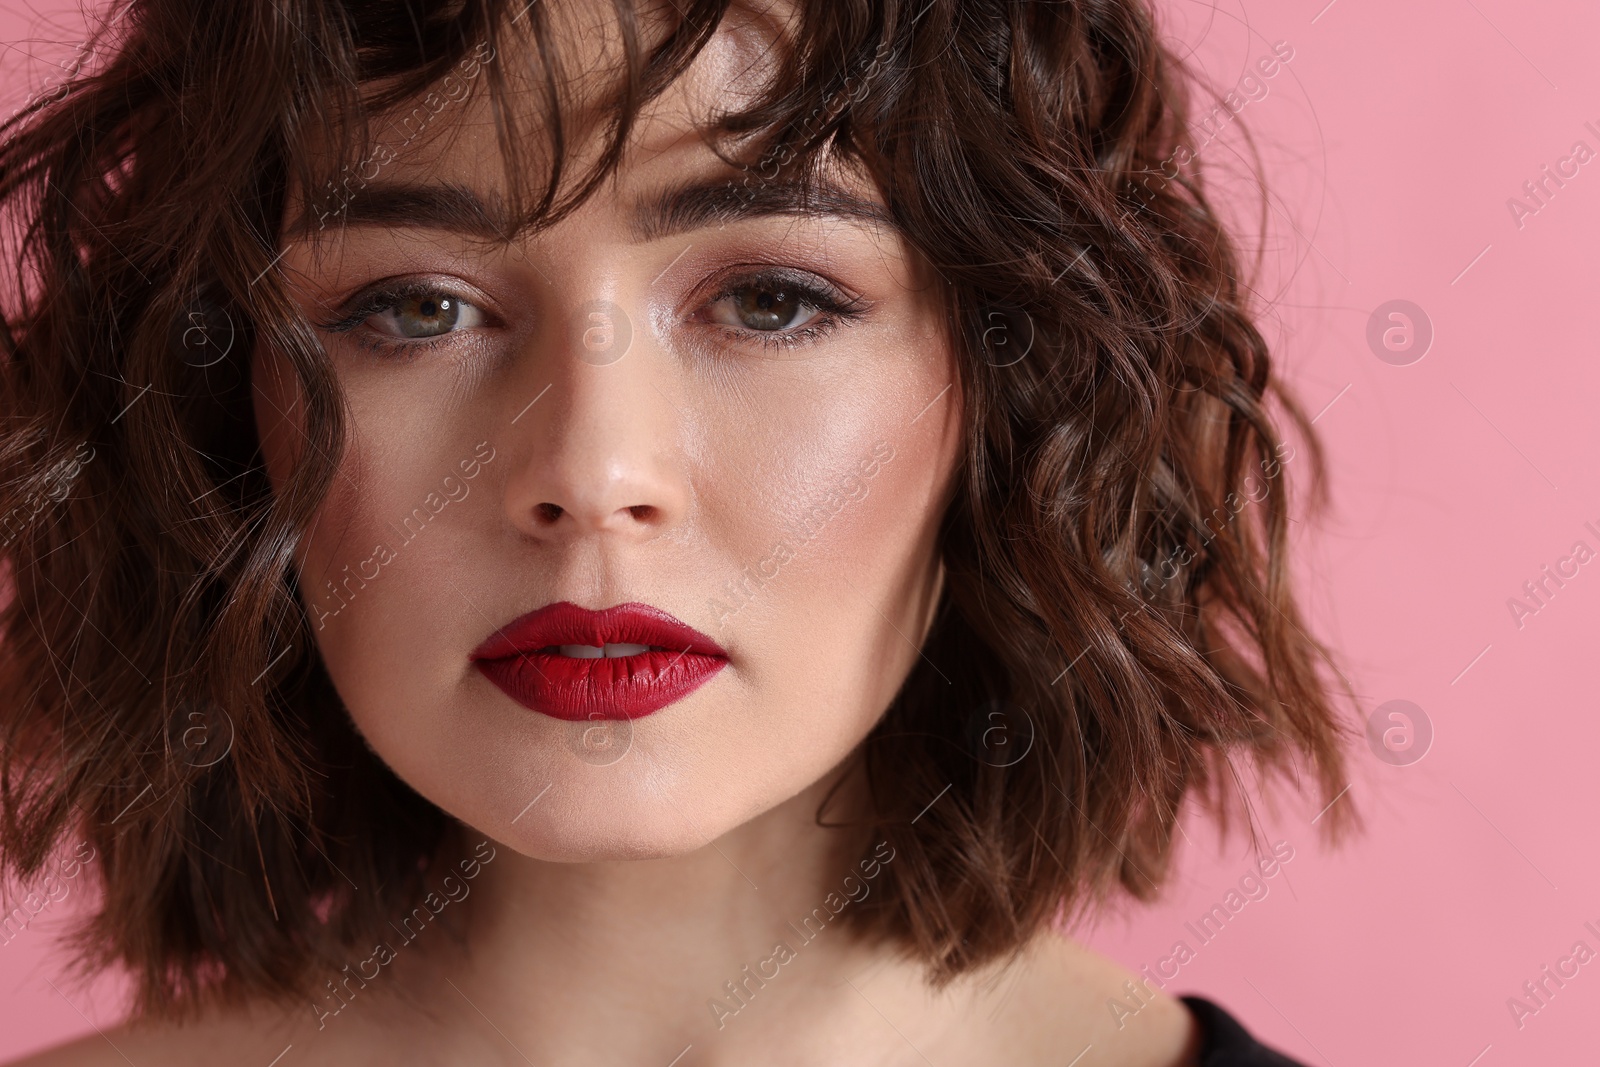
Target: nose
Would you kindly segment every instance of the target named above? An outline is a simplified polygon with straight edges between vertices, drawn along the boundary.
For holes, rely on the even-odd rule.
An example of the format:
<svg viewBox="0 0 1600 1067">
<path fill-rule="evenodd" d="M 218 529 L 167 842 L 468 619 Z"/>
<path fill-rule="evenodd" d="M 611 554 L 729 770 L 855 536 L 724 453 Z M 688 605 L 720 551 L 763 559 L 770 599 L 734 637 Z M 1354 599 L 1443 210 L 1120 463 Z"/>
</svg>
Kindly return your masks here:
<svg viewBox="0 0 1600 1067">
<path fill-rule="evenodd" d="M 677 391 L 670 372 L 677 362 L 653 344 L 619 305 L 605 303 L 598 312 L 590 302 L 563 315 L 561 329 L 542 332 L 531 344 L 542 350 L 521 361 L 529 371 L 518 378 L 530 387 L 523 395 L 541 395 L 514 418 L 516 465 L 507 485 L 505 501 L 509 519 L 519 530 L 538 539 L 553 542 L 600 535 L 634 541 L 650 540 L 683 521 L 691 498 L 681 438 L 686 428 L 669 394 Z"/>
</svg>

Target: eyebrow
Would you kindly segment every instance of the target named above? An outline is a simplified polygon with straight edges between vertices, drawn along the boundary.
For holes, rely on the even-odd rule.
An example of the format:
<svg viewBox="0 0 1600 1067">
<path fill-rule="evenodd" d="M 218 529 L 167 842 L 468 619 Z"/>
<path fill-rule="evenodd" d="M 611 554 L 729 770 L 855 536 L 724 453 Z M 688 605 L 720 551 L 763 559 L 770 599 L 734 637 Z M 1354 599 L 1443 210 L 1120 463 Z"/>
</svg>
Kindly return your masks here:
<svg viewBox="0 0 1600 1067">
<path fill-rule="evenodd" d="M 885 228 L 894 227 L 886 208 L 826 180 L 806 185 L 794 182 L 748 184 L 726 181 L 689 183 L 670 187 L 638 206 L 632 224 L 634 236 L 640 241 L 655 240 L 703 228 L 757 218 L 785 216 L 846 218 Z"/>
<path fill-rule="evenodd" d="M 743 183 L 725 180 L 694 181 L 668 187 L 638 203 L 630 222 L 631 234 L 639 241 L 657 240 L 710 226 L 778 216 L 846 218 L 886 229 L 894 226 L 885 207 L 826 180 L 804 185 L 798 182 Z M 415 183 L 392 181 L 370 183 L 335 211 L 306 211 L 289 230 L 304 234 L 325 225 L 399 227 L 445 230 L 495 242 L 509 242 L 518 227 L 499 197 L 483 197 L 462 183 Z"/>
</svg>

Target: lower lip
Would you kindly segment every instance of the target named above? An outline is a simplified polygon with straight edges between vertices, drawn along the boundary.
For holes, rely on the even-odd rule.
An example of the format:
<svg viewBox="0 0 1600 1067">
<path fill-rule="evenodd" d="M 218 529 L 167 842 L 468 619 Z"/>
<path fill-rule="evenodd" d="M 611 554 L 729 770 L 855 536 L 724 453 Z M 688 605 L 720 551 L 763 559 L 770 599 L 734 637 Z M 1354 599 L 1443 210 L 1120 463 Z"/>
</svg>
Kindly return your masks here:
<svg viewBox="0 0 1600 1067">
<path fill-rule="evenodd" d="M 646 716 L 679 700 L 701 686 L 728 663 L 727 658 L 689 652 L 649 651 L 628 656 L 588 659 L 543 652 L 476 661 L 477 668 L 512 699 L 534 711 L 562 720 L 633 719 Z"/>
</svg>

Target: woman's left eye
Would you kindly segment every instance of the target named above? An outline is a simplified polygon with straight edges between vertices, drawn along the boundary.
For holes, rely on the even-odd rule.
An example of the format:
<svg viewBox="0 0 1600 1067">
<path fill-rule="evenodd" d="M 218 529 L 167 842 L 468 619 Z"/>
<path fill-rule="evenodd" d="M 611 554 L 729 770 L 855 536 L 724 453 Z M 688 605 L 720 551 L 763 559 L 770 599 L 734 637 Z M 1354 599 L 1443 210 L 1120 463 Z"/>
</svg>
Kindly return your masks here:
<svg viewBox="0 0 1600 1067">
<path fill-rule="evenodd" d="M 806 299 L 807 295 L 788 283 L 757 283 L 742 285 L 714 301 L 709 307 L 711 321 L 761 332 L 771 332 L 787 330 L 806 325 L 823 310 Z"/>
<path fill-rule="evenodd" d="M 764 342 L 783 343 L 805 339 L 841 322 L 851 320 L 860 314 L 859 302 L 843 295 L 822 280 L 792 276 L 787 272 L 772 272 L 742 279 L 726 287 L 704 307 L 699 317 L 705 321 L 755 334 L 765 334 Z"/>
</svg>

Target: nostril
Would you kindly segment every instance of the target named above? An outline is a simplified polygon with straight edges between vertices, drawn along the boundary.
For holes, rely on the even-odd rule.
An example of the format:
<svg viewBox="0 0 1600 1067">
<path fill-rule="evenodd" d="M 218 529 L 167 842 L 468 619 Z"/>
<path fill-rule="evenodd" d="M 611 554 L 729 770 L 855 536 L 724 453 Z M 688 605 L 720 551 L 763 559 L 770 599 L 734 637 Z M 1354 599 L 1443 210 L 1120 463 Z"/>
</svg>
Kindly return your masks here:
<svg viewBox="0 0 1600 1067">
<path fill-rule="evenodd" d="M 652 505 L 636 505 L 634 506 L 629 506 L 627 510 L 634 519 L 641 522 L 649 522 L 655 518 L 656 508 Z"/>
<path fill-rule="evenodd" d="M 560 518 L 563 513 L 563 509 L 559 506 L 549 502 L 545 502 L 538 505 L 535 510 L 542 520 L 548 522 L 553 522 Z"/>
</svg>

